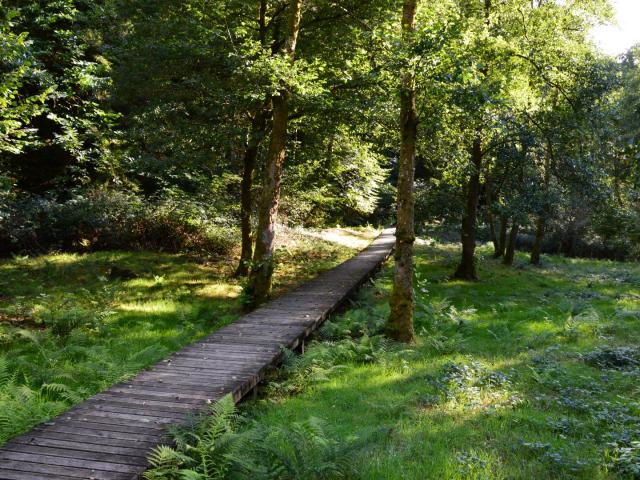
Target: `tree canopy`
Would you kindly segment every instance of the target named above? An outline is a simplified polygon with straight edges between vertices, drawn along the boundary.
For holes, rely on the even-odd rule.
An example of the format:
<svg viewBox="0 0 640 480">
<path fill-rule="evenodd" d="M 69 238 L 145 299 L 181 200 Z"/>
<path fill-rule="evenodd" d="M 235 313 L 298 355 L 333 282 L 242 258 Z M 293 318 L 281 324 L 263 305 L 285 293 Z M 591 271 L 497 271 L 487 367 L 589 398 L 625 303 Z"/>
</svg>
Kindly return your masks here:
<svg viewBox="0 0 640 480">
<path fill-rule="evenodd" d="M 125 194 L 144 204 L 163 205 L 191 226 L 208 224 L 241 231 L 242 253 L 237 273 L 244 276 L 269 260 L 276 222 L 309 225 L 394 223 L 397 187 L 415 190 L 415 228 L 436 223 L 461 230 L 462 256 L 455 276 L 475 280 L 475 242 L 493 241 L 496 255 L 508 264 L 514 248 L 530 249 L 534 265 L 544 252 L 626 259 L 640 256 L 639 164 L 640 74 L 638 46 L 616 59 L 600 53 L 589 38 L 590 28 L 611 18 L 611 7 L 606 0 L 507 0 L 452 0 L 416 3 L 415 26 L 409 33 L 401 28 L 403 1 L 341 1 L 93 0 L 26 1 L 2 0 L 0 11 L 0 177 L 2 187 L 0 229 L 4 254 L 60 248 L 98 249 L 90 222 L 76 241 L 62 242 L 45 223 L 64 225 L 64 202 Z M 403 183 L 399 119 L 407 85 L 411 85 L 415 104 L 415 179 Z M 113 223 L 132 214 L 111 202 Z"/>
</svg>

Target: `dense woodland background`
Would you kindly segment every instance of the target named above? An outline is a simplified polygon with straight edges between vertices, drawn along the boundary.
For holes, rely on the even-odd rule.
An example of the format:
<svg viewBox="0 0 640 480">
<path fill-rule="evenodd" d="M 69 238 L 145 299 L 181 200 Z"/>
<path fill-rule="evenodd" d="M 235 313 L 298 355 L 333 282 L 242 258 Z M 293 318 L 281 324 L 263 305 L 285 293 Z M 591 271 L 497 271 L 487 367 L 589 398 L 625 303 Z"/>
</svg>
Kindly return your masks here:
<svg viewBox="0 0 640 480">
<path fill-rule="evenodd" d="M 637 47 L 616 60 L 598 53 L 588 38 L 589 29 L 612 13 L 604 0 L 439 1 L 421 5 L 415 42 L 407 50 L 400 41 L 398 1 L 308 0 L 304 4 L 294 63 L 283 52 L 291 1 L 144 0 L 84 0 L 24 1 L 2 0 L 0 12 L 0 254 L 137 248 L 226 254 L 239 243 L 241 225 L 248 248 L 272 125 L 272 98 L 284 87 L 291 94 L 279 222 L 309 226 L 393 223 L 399 146 L 397 94 L 403 69 L 412 68 L 416 73 L 419 119 L 416 174 L 416 225 L 441 224 L 445 230 L 474 227 L 462 219 L 477 218 L 479 240 L 493 240 L 499 256 L 512 238 L 520 248 L 612 259 L 640 258 L 640 51 Z"/>
<path fill-rule="evenodd" d="M 396 225 L 395 269 L 388 263 L 342 313 L 331 317 L 307 342 L 304 356 L 285 351 L 284 363 L 261 384 L 259 397 L 236 409 L 229 398 L 211 405 L 213 415 L 174 432 L 175 449 L 164 445 L 150 452 L 147 479 L 199 478 L 383 479 L 433 478 L 640 479 L 640 197 L 640 44 L 616 59 L 599 52 L 590 39 L 590 28 L 613 17 L 608 0 L 0 0 L 0 399 L 0 445 L 231 322 L 271 293 L 279 296 L 358 253 L 387 225 Z M 60 448 L 74 449 L 73 440 L 65 437 Z"/>
</svg>

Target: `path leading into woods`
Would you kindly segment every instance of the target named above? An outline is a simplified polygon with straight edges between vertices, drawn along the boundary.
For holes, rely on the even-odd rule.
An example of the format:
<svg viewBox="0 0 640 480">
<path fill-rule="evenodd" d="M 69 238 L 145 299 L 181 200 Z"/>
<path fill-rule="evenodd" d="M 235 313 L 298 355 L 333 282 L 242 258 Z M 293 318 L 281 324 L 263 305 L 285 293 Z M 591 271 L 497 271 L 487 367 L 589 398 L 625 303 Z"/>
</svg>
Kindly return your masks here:
<svg viewBox="0 0 640 480">
<path fill-rule="evenodd" d="M 362 252 L 334 269 L 325 273 L 206 337 L 177 352 L 167 359 L 140 373 L 129 381 L 117 384 L 26 434 L 12 440 L 0 448 L 0 480 L 100 479 L 107 480 L 139 478 L 146 468 L 148 451 L 165 440 L 166 426 L 183 422 L 187 414 L 206 411 L 209 404 L 230 393 L 237 402 L 259 383 L 268 367 L 278 363 L 282 354 L 282 347 L 296 348 L 356 289 L 387 259 L 394 245 L 393 229 L 387 229 Z"/>
</svg>

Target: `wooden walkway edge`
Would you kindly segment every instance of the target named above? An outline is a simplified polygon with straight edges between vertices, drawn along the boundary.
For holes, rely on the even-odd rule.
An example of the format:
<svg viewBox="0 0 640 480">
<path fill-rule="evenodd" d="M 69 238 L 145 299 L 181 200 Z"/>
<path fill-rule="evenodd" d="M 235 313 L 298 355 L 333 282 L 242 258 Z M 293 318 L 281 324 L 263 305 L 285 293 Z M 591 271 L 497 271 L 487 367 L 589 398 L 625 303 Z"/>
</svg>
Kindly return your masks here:
<svg viewBox="0 0 640 480">
<path fill-rule="evenodd" d="M 189 413 L 203 412 L 210 404 L 230 392 L 237 402 L 260 382 L 266 369 L 281 359 L 283 347 L 294 349 L 316 328 L 388 258 L 395 242 L 393 229 L 386 229 L 370 246 L 349 260 L 208 336 L 184 348 L 148 370 L 143 371 L 129 381 L 117 384 L 25 434 L 11 440 L 0 448 L 0 480 L 96 479 L 103 480 L 137 479 L 146 470 L 148 451 L 162 442 L 168 425 L 181 423 Z"/>
</svg>

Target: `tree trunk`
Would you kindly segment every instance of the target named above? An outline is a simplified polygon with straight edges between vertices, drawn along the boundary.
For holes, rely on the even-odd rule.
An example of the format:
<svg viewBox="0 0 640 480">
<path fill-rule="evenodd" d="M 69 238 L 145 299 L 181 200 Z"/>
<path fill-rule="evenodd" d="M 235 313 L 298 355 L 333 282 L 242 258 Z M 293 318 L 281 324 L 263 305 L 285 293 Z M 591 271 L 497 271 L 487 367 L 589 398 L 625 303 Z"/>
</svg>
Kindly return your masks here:
<svg viewBox="0 0 640 480">
<path fill-rule="evenodd" d="M 254 115 L 248 136 L 243 161 L 243 172 L 241 184 L 241 200 L 240 204 L 241 210 L 241 256 L 235 273 L 235 277 L 246 277 L 249 273 L 253 250 L 253 243 L 251 223 L 252 203 L 251 191 L 253 186 L 253 177 L 256 165 L 260 145 L 265 135 L 267 120 L 270 113 L 269 109 L 270 99 Z M 260 0 L 258 21 L 259 29 L 259 40 L 263 47 L 267 45 L 267 0 Z"/>
<path fill-rule="evenodd" d="M 546 223 L 543 215 L 541 214 L 538 218 L 536 222 L 536 229 L 534 242 L 532 246 L 530 261 L 531 265 L 540 265 L 542 245 L 544 238 Z"/>
<path fill-rule="evenodd" d="M 271 292 L 274 263 L 273 256 L 276 224 L 280 195 L 280 189 L 282 173 L 285 157 L 285 147 L 286 143 L 290 92 L 286 84 L 272 99 L 273 111 L 271 135 L 266 161 L 262 192 L 258 210 L 258 225 L 256 243 L 249 279 L 245 292 L 249 300 L 247 306 L 254 306 L 268 299 Z M 287 37 L 284 45 L 283 52 L 290 62 L 294 61 L 297 41 L 302 14 L 303 0 L 290 0 L 290 16 Z"/>
<path fill-rule="evenodd" d="M 541 254 L 542 246 L 546 229 L 546 207 L 543 212 L 540 214 L 536 223 L 536 231 L 534 243 L 532 249 L 530 260 L 530 263 L 534 265 L 540 265 L 541 259 L 540 260 Z M 548 197 L 550 185 L 550 165 L 552 153 L 552 149 L 550 140 L 547 140 L 547 151 L 545 156 L 544 169 L 544 187 Z"/>
<path fill-rule="evenodd" d="M 472 281 L 477 279 L 475 260 L 476 226 L 480 187 L 480 176 L 482 164 L 482 144 L 480 131 L 477 131 L 473 142 L 471 156 L 472 166 L 473 170 L 468 183 L 466 210 L 463 218 L 461 231 L 462 253 L 461 262 L 454 275 L 455 278 Z"/>
<path fill-rule="evenodd" d="M 499 241 L 499 249 L 496 254 L 495 258 L 499 258 L 504 256 L 506 248 L 507 242 L 508 223 L 508 219 L 507 215 L 503 214 L 500 217 L 500 222 L 501 222 L 500 226 Z"/>
<path fill-rule="evenodd" d="M 264 137 L 265 133 L 268 114 L 266 105 L 263 110 L 259 112 L 254 116 L 248 138 L 243 160 L 243 174 L 241 184 L 241 237 L 242 241 L 240 261 L 236 270 L 235 275 L 239 277 L 246 277 L 249 272 L 249 268 L 252 258 L 252 234 L 251 221 L 253 176 L 256 165 L 260 145 Z"/>
<path fill-rule="evenodd" d="M 500 247 L 499 241 L 496 230 L 495 219 L 493 213 L 489 211 L 487 214 L 487 218 L 489 225 L 490 235 L 490 239 L 494 248 L 494 257 L 495 259 Z"/>
<path fill-rule="evenodd" d="M 462 222 L 461 232 L 462 254 L 461 261 L 457 269 L 454 274 L 455 278 L 471 281 L 478 280 L 475 261 L 477 217 L 480 189 L 480 179 L 483 159 L 482 144 L 482 132 L 481 127 L 477 126 L 471 150 L 471 164 L 472 170 L 468 184 L 467 191 L 467 195 L 466 210 Z M 485 0 L 484 4 L 485 22 L 489 27 L 490 19 L 491 0 Z M 481 67 L 481 72 L 485 78 L 488 73 L 488 66 Z"/>
<path fill-rule="evenodd" d="M 492 210 L 493 200 L 493 184 L 491 176 L 488 176 L 485 184 L 486 192 L 486 197 L 487 219 L 489 226 L 490 235 L 490 239 L 494 247 L 494 257 L 495 259 L 499 250 L 499 241 L 497 235 L 495 222 L 495 218 Z"/>
<path fill-rule="evenodd" d="M 519 225 L 514 218 L 512 225 L 510 233 L 508 242 L 502 263 L 509 266 L 513 264 L 514 256 L 515 254 L 517 237 L 519 229 Z"/>
<path fill-rule="evenodd" d="M 415 74 L 411 68 L 403 75 L 400 97 L 401 104 L 400 125 L 401 140 L 399 164 L 399 174 L 397 188 L 397 210 L 394 281 L 390 304 L 390 314 L 386 328 L 386 335 L 398 341 L 409 342 L 414 341 L 413 322 L 414 301 L 413 296 L 413 246 L 415 238 L 414 225 L 414 177 L 417 130 L 418 122 L 416 104 Z M 402 26 L 405 46 L 412 44 L 416 25 L 417 0 L 405 0 L 403 5 Z"/>
</svg>

